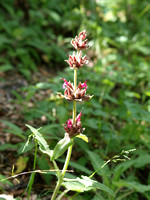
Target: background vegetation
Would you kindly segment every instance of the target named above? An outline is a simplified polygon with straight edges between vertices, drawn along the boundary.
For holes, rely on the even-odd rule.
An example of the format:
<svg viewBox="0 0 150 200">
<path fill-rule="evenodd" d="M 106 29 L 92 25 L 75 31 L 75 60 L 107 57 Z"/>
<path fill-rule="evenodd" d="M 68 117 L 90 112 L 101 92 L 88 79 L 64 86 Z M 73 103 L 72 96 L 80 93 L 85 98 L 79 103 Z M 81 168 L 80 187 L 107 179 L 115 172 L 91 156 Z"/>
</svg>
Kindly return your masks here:
<svg viewBox="0 0 150 200">
<path fill-rule="evenodd" d="M 6 0 L 0 2 L 0 78 L 1 82 L 0 107 L 1 122 L 0 133 L 1 142 L 0 149 L 0 175 L 1 179 L 10 176 L 14 165 L 14 173 L 32 170 L 33 164 L 35 144 L 31 142 L 26 150 L 22 152 L 23 147 L 30 133 L 24 124 L 30 124 L 35 127 L 42 127 L 41 131 L 51 147 L 55 146 L 56 142 L 63 137 L 64 131 L 61 125 L 71 116 L 72 104 L 61 100 L 57 98 L 56 91 L 63 91 L 60 76 L 72 81 L 72 72 L 64 61 L 72 51 L 70 41 L 80 30 L 87 29 L 90 48 L 87 52 L 88 58 L 91 62 L 79 74 L 79 80 L 88 81 L 88 93 L 94 95 L 93 99 L 85 103 L 82 117 L 83 125 L 86 129 L 85 133 L 90 139 L 89 144 L 76 138 L 76 144 L 73 152 L 72 161 L 69 168 L 75 170 L 71 177 L 83 174 L 89 176 L 102 165 L 104 160 L 108 160 L 123 150 L 138 149 L 131 154 L 131 160 L 118 163 L 111 162 L 94 176 L 96 180 L 102 182 L 113 190 L 116 195 L 115 200 L 150 200 L 150 103 L 150 28 L 149 24 L 150 18 L 150 4 L 148 0 L 139 1 L 135 0 L 88 0 L 75 1 L 55 0 Z M 33 189 L 32 195 L 37 194 L 39 199 L 44 199 L 54 189 L 55 176 L 48 174 L 36 174 Z M 13 193 L 14 197 L 19 198 L 25 189 L 29 180 L 29 175 L 18 176 L 19 183 L 13 179 L 9 181 L 0 183 L 0 193 Z M 113 199 L 100 191 L 80 194 L 75 199 L 97 200 L 102 199 Z M 37 158 L 37 164 L 36 169 L 50 169 L 51 165 L 46 156 L 41 155 L 39 151 Z M 59 161 L 61 166 L 64 160 L 63 156 Z M 81 104 L 77 108 L 79 112 L 83 105 Z M 74 193 L 68 193 L 69 200 Z"/>
</svg>

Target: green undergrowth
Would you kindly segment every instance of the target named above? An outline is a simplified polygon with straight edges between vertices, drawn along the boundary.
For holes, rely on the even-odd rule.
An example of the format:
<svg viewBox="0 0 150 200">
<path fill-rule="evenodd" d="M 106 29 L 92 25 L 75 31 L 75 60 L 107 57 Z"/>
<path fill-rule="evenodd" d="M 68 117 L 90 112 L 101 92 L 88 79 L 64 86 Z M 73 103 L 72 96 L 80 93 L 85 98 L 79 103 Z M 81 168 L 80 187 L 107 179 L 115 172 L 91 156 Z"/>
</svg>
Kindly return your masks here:
<svg viewBox="0 0 150 200">
<path fill-rule="evenodd" d="M 73 178 L 75 187 L 77 188 L 76 180 L 77 176 L 81 178 L 78 183 L 79 184 L 96 171 L 92 179 L 99 182 L 110 188 L 114 192 L 114 196 L 100 189 L 82 193 L 69 193 L 65 195 L 72 200 L 136 200 L 140 199 L 145 200 L 150 200 L 150 175 L 149 171 L 150 163 L 150 137 L 149 133 L 150 127 L 150 60 L 149 56 L 150 52 L 149 31 L 149 1 L 145 0 L 141 2 L 139 7 L 139 0 L 125 1 L 120 0 L 114 1 L 90 1 L 86 4 L 84 0 L 76 3 L 73 1 L 64 5 L 57 1 L 61 7 L 56 6 L 52 0 L 50 5 L 47 1 L 41 1 L 41 10 L 35 10 L 40 5 L 30 4 L 29 11 L 31 20 L 19 27 L 20 18 L 15 19 L 17 15 L 23 18 L 23 11 L 16 8 L 16 13 L 8 1 L 1 3 L 3 7 L 3 13 L 0 19 L 0 30 L 2 33 L 0 37 L 0 49 L 2 53 L 0 60 L 0 70 L 4 72 L 16 69 L 30 81 L 31 74 L 41 66 L 47 67 L 55 70 L 56 66 L 64 67 L 63 59 L 67 59 L 66 52 L 71 51 L 66 44 L 74 34 L 74 29 L 86 29 L 90 37 L 90 49 L 88 55 L 91 61 L 88 67 L 83 68 L 78 74 L 79 80 L 86 81 L 88 86 L 87 93 L 95 96 L 88 102 L 77 104 L 78 113 L 83 107 L 82 123 L 85 128 L 84 134 L 88 136 L 89 140 L 88 144 L 78 138 L 75 139 L 73 155 L 68 168 L 75 171 L 72 173 L 66 173 L 67 178 Z M 24 124 L 29 124 L 34 127 L 41 128 L 40 131 L 52 150 L 59 140 L 63 138 L 64 132 L 62 125 L 71 116 L 72 104 L 64 101 L 57 97 L 57 92 L 63 92 L 63 81 L 59 78 L 64 78 L 68 81 L 72 81 L 72 73 L 67 68 L 62 71 L 58 72 L 56 77 L 52 77 L 46 82 L 31 83 L 29 86 L 21 88 L 13 93 L 15 97 L 12 104 L 18 104 L 22 108 L 20 112 L 23 117 Z M 0 121 L 7 126 L 3 133 L 10 133 L 14 136 L 19 138 L 22 142 L 14 143 L 0 144 L 0 151 L 3 152 L 10 149 L 14 151 L 18 161 L 18 173 L 24 171 L 29 164 L 29 160 L 34 156 L 35 143 L 31 141 L 22 153 L 23 148 L 31 132 L 25 128 L 20 127 L 16 124 L 5 119 Z M 53 183 L 55 172 L 48 172 L 48 174 L 42 173 L 34 176 L 41 177 L 50 189 L 43 192 L 38 198 L 41 199 L 53 190 L 51 183 Z M 43 170 L 51 169 L 50 163 L 45 155 L 41 155 L 38 151 L 37 156 L 36 168 Z M 130 159 L 122 157 L 119 152 L 137 149 L 128 155 Z M 49 94 L 37 101 L 35 94 L 41 95 L 49 89 Z M 119 154 L 121 159 L 114 162 L 112 158 Z M 58 159 L 60 167 L 64 161 L 63 156 Z M 8 19 L 4 11 L 10 15 L 11 25 Z M 101 168 L 105 162 L 111 160 L 105 167 Z M 4 184 L 2 183 L 0 190 L 4 192 Z M 8 180 L 7 185 L 12 186 L 12 182 Z M 25 169 L 19 168 L 24 163 Z M 23 155 L 25 158 L 19 160 Z M 83 173 L 83 177 L 79 176 Z M 0 179 L 4 179 L 3 175 Z M 32 103 L 31 107 L 28 106 Z"/>
</svg>

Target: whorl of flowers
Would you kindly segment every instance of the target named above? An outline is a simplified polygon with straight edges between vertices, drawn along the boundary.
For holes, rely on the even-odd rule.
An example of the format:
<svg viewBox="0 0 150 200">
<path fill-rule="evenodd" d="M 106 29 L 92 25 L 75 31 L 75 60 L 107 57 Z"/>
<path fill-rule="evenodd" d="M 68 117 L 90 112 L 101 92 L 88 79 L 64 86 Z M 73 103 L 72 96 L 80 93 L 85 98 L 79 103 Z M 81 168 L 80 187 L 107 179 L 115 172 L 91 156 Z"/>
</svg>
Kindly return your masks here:
<svg viewBox="0 0 150 200">
<path fill-rule="evenodd" d="M 88 82 L 86 81 L 83 83 L 80 82 L 76 89 L 74 89 L 74 87 L 73 83 L 69 82 L 71 81 L 67 82 L 66 79 L 62 78 L 63 82 L 64 80 L 63 88 L 65 89 L 64 94 L 63 96 L 61 93 L 58 93 L 58 95 L 60 98 L 64 98 L 68 100 L 69 101 L 74 101 L 72 100 L 79 101 L 87 101 L 92 98 L 92 96 L 86 95 L 87 85 L 86 83 Z"/>
<path fill-rule="evenodd" d="M 71 69 L 76 68 L 74 69 L 79 69 L 84 65 L 88 64 L 88 62 L 90 61 L 86 60 L 86 54 L 83 58 L 82 56 L 82 52 L 80 50 L 79 54 L 75 54 L 75 52 L 73 52 L 73 55 L 69 55 L 69 59 L 67 60 L 65 60 L 69 65 Z"/>
<path fill-rule="evenodd" d="M 81 134 L 85 129 L 86 128 L 82 128 L 81 120 L 82 110 L 78 115 L 75 120 L 75 122 L 73 125 L 73 121 L 72 119 L 68 119 L 63 126 L 65 130 L 69 135 L 71 137 L 75 137 L 77 135 Z"/>
</svg>

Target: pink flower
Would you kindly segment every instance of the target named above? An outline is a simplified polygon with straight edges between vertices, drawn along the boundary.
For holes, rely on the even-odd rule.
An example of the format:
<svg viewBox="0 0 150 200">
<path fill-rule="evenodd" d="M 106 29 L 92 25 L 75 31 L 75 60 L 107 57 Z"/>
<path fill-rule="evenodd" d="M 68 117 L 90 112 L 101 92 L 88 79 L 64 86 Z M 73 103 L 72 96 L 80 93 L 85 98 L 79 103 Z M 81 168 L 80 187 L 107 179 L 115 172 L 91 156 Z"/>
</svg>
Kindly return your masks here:
<svg viewBox="0 0 150 200">
<path fill-rule="evenodd" d="M 76 119 L 77 123 L 81 121 L 82 109 L 81 111 L 78 115 Z"/>
<path fill-rule="evenodd" d="M 69 87 L 73 89 L 72 85 L 70 81 L 68 82 L 67 83 L 66 79 L 62 78 L 63 82 L 64 80 L 63 89 L 66 89 L 64 88 Z"/>
<path fill-rule="evenodd" d="M 88 81 L 86 81 L 82 84 L 81 85 L 83 89 L 85 86 L 85 91 L 87 89 L 87 85 L 86 82 Z"/>
<path fill-rule="evenodd" d="M 91 99 L 92 97 L 93 96 L 86 95 L 87 86 L 86 82 L 88 81 L 86 81 L 83 83 L 80 82 L 77 88 L 76 89 L 75 91 L 73 83 L 66 81 L 66 79 L 62 78 L 63 82 L 64 80 L 63 88 L 65 89 L 64 94 L 63 96 L 61 93 L 57 93 L 60 98 L 64 98 L 68 100 L 69 101 L 74 101 L 72 100 L 79 101 L 87 101 Z"/>
<path fill-rule="evenodd" d="M 79 33 L 79 37 L 76 36 L 74 40 L 73 38 L 71 41 L 71 43 L 76 50 L 81 50 L 89 48 L 89 46 L 87 44 L 87 40 L 88 39 L 84 40 L 86 37 L 86 32 L 84 29 L 83 31 Z"/>
<path fill-rule="evenodd" d="M 67 60 L 65 60 L 69 65 L 71 69 L 76 68 L 74 69 L 79 69 L 84 65 L 88 64 L 88 62 L 90 61 L 86 60 L 86 54 L 83 58 L 82 56 L 82 52 L 80 50 L 79 54 L 77 53 L 76 55 L 74 51 L 73 54 L 74 55 L 69 55 L 69 59 Z"/>
<path fill-rule="evenodd" d="M 70 118 L 67 122 L 67 127 L 70 128 L 72 127 L 72 120 Z"/>
<path fill-rule="evenodd" d="M 68 133 L 70 137 L 75 137 L 75 136 L 80 134 L 81 133 L 86 129 L 84 128 L 82 128 L 81 120 L 82 110 L 78 115 L 75 120 L 75 124 L 73 124 L 73 120 L 71 119 L 67 120 L 65 124 L 63 124 L 63 126 L 66 132 Z"/>
</svg>

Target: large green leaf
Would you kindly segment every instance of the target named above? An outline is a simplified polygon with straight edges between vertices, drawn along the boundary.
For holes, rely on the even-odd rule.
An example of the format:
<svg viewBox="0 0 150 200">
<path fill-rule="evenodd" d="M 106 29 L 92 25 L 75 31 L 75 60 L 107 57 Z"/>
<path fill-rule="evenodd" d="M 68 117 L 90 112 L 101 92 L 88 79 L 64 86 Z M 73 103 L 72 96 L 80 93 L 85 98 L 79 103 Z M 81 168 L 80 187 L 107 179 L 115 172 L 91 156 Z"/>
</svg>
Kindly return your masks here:
<svg viewBox="0 0 150 200">
<path fill-rule="evenodd" d="M 99 189 L 108 193 L 112 196 L 114 197 L 115 196 L 113 191 L 110 188 L 103 184 L 89 178 L 90 177 L 85 176 L 81 176 L 81 178 L 71 179 L 65 179 L 66 182 L 63 182 L 62 185 L 66 187 L 69 190 L 80 192 L 90 191 L 91 190 L 95 190 Z"/>
<path fill-rule="evenodd" d="M 135 159 L 126 161 L 119 164 L 118 164 L 114 170 L 114 174 L 113 181 L 117 181 L 120 177 L 122 173 L 131 167 L 139 168 L 146 165 L 146 164 L 150 164 L 150 155 L 148 154 L 141 154 L 140 156 Z"/>
<path fill-rule="evenodd" d="M 66 133 L 63 139 L 60 140 L 56 145 L 53 151 L 52 157 L 51 160 L 54 160 L 58 158 L 72 145 L 73 145 L 73 139 L 70 139 L 69 135 L 67 134 L 69 133 Z"/>
<path fill-rule="evenodd" d="M 123 162 L 119 164 L 118 164 L 114 170 L 114 175 L 113 180 L 116 181 L 119 179 L 121 174 L 135 163 L 135 160 L 131 160 Z"/>
<path fill-rule="evenodd" d="M 107 175 L 105 174 L 109 175 L 109 170 L 108 166 L 106 166 L 103 168 L 104 163 L 105 163 L 97 153 L 90 151 L 85 151 L 87 152 L 90 159 L 92 165 L 95 171 L 97 171 L 98 174 L 104 176 L 102 175 Z"/>
</svg>

